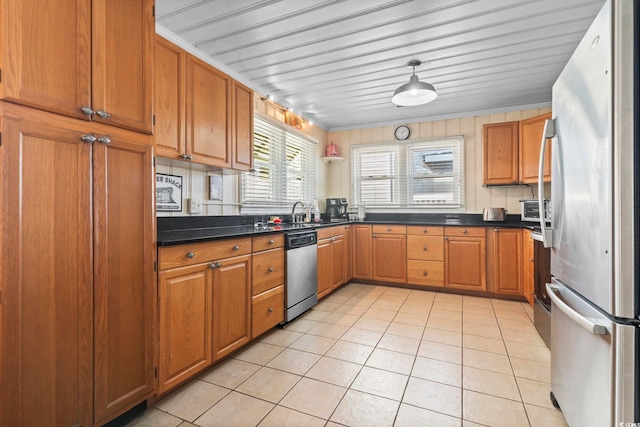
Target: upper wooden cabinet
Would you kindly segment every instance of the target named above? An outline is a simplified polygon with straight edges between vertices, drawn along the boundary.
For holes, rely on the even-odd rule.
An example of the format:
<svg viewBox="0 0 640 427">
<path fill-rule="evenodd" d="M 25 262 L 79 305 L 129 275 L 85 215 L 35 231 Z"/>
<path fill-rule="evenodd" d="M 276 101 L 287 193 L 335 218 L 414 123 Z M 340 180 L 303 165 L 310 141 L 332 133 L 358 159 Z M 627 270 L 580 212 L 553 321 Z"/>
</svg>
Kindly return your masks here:
<svg viewBox="0 0 640 427">
<path fill-rule="evenodd" d="M 519 136 L 520 144 L 519 157 L 520 183 L 538 183 L 538 171 L 540 151 L 541 144 L 545 120 L 550 119 L 552 113 L 548 113 L 527 119 L 519 122 Z M 551 145 L 547 143 L 547 147 L 545 155 L 544 182 L 551 182 Z"/>
<path fill-rule="evenodd" d="M 511 122 L 487 124 L 483 126 L 483 184 L 488 185 L 508 185 L 538 183 L 538 167 L 541 142 L 545 120 L 550 118 L 552 114 L 548 113 L 517 122 Z M 545 157 L 544 182 L 551 182 L 551 147 L 547 146 Z"/>
<path fill-rule="evenodd" d="M 483 181 L 485 185 L 508 184 L 518 184 L 518 122 L 507 122 L 505 123 L 484 124 L 483 129 Z"/>
<path fill-rule="evenodd" d="M 156 29 L 153 13 L 154 0 L 80 0 L 61 2 L 44 2 L 36 0 L 8 0 L 2 2 L 2 37 L 1 52 L 2 70 L 1 97 L 5 100 L 72 117 L 95 120 L 120 127 L 147 133 L 152 131 L 153 35 Z"/>
<path fill-rule="evenodd" d="M 155 80 L 156 151 L 159 156 L 175 159 L 186 160 L 216 168 L 230 168 L 248 172 L 253 166 L 253 115 L 254 109 L 253 90 L 235 81 L 225 74 L 161 37 L 156 35 Z"/>
</svg>

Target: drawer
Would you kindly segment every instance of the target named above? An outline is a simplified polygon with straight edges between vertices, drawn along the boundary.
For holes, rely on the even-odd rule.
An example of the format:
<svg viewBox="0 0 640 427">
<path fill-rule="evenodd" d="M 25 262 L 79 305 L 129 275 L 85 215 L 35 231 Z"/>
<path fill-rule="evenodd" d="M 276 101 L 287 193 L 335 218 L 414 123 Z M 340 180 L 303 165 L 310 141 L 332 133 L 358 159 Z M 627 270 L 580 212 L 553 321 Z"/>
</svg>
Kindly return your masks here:
<svg viewBox="0 0 640 427">
<path fill-rule="evenodd" d="M 485 227 L 445 227 L 445 236 L 452 237 L 486 237 Z"/>
<path fill-rule="evenodd" d="M 415 260 L 408 260 L 407 265 L 407 283 L 412 284 L 434 286 L 444 286 L 444 262 Z"/>
<path fill-rule="evenodd" d="M 252 295 L 256 295 L 274 287 L 284 283 L 284 248 L 278 248 L 271 250 L 258 253 L 253 255 L 252 260 Z"/>
<path fill-rule="evenodd" d="M 317 239 L 319 240 L 340 235 L 344 235 L 347 230 L 346 225 L 338 225 L 340 226 L 335 226 L 319 228 L 317 230 Z"/>
<path fill-rule="evenodd" d="M 251 253 L 251 238 L 247 238 L 215 241 L 191 244 L 179 245 L 159 248 L 158 252 L 159 266 L 159 270 L 162 270 L 218 260 Z"/>
<path fill-rule="evenodd" d="M 260 335 L 284 321 L 284 286 L 282 285 L 275 288 L 257 295 L 252 298 L 252 339 Z"/>
<path fill-rule="evenodd" d="M 438 226 L 407 226 L 407 235 L 427 235 L 442 236 L 444 233 L 444 227 Z"/>
<path fill-rule="evenodd" d="M 267 235 L 252 237 L 252 249 L 254 253 L 266 250 L 283 247 L 284 245 L 284 234 L 267 234 Z"/>
<path fill-rule="evenodd" d="M 444 261 L 444 241 L 442 236 L 427 236 L 407 235 L 407 258 L 417 260 Z"/>
<path fill-rule="evenodd" d="M 380 224 L 376 225 L 373 225 L 373 234 L 406 234 L 406 225 L 385 225 Z"/>
</svg>

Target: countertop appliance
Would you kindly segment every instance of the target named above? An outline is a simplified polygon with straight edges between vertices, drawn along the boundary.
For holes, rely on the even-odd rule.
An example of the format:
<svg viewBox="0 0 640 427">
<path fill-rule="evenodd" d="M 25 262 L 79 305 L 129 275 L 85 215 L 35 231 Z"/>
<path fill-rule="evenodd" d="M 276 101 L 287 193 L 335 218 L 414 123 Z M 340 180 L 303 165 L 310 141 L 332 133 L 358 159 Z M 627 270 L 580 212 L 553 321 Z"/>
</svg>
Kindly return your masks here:
<svg viewBox="0 0 640 427">
<path fill-rule="evenodd" d="M 348 207 L 347 198 L 326 198 L 326 216 L 330 222 L 337 222 L 344 221 L 348 220 L 347 205 Z"/>
<path fill-rule="evenodd" d="M 520 200 L 521 206 L 521 221 L 540 222 L 540 204 L 539 200 L 535 199 L 529 200 Z M 549 199 L 543 199 L 542 204 L 542 210 L 544 213 L 544 218 L 546 222 L 550 222 L 551 209 L 551 205 Z"/>
<path fill-rule="evenodd" d="M 483 208 L 483 221 L 490 222 L 500 222 L 506 220 L 506 214 L 507 210 L 504 208 Z"/>
<path fill-rule="evenodd" d="M 305 231 L 304 232 L 286 233 L 285 238 L 286 269 L 285 276 L 285 322 L 291 321 L 318 303 L 317 290 L 317 231 Z"/>
<path fill-rule="evenodd" d="M 541 150 L 539 179 L 542 175 L 547 138 L 553 138 L 551 198 L 552 209 L 550 229 L 542 219 L 540 225 L 545 245 L 551 248 L 551 282 L 546 285 L 551 302 L 551 397 L 560 407 L 570 426 L 608 426 L 629 425 L 640 422 L 640 312 L 640 263 L 639 244 L 640 179 L 639 88 L 640 0 L 607 0 L 603 7 L 553 86 L 552 119 L 546 122 Z M 539 202 L 542 202 L 542 181 L 539 185 Z"/>
</svg>

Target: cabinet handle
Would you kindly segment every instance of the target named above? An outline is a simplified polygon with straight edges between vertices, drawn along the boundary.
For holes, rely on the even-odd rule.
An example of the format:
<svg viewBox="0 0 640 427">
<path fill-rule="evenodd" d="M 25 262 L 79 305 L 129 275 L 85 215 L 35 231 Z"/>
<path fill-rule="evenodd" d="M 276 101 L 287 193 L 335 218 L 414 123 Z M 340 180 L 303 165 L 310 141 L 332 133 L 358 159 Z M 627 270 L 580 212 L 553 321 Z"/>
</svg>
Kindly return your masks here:
<svg viewBox="0 0 640 427">
<path fill-rule="evenodd" d="M 95 113 L 95 111 L 91 108 L 87 106 L 81 108 L 82 113 L 89 117 L 93 116 Z"/>
<path fill-rule="evenodd" d="M 210 269 L 219 268 L 223 265 L 219 262 L 212 262 L 209 266 Z"/>
<path fill-rule="evenodd" d="M 107 112 L 103 110 L 99 110 L 94 113 L 99 117 L 103 119 L 107 119 L 111 117 L 111 115 Z"/>
<path fill-rule="evenodd" d="M 423 233 L 427 234 L 428 232 L 428 230 L 427 229 L 423 229 Z"/>
<path fill-rule="evenodd" d="M 423 274 L 423 276 L 427 276 L 428 274 L 428 272 L 424 271 Z"/>
<path fill-rule="evenodd" d="M 424 246 L 423 249 L 425 251 L 427 251 L 427 246 Z"/>
<path fill-rule="evenodd" d="M 240 246 L 239 245 L 235 245 L 233 248 L 234 251 L 238 251 L 240 248 Z"/>
<path fill-rule="evenodd" d="M 107 136 L 103 135 L 97 138 L 98 142 L 103 143 L 101 144 L 107 145 L 111 143 L 111 139 Z"/>
<path fill-rule="evenodd" d="M 274 268 L 273 267 L 269 267 L 268 272 L 270 273 L 274 272 Z"/>
<path fill-rule="evenodd" d="M 444 240 L 448 240 L 448 237 L 444 237 Z"/>
<path fill-rule="evenodd" d="M 466 234 L 467 232 L 466 228 L 465 230 L 462 231 L 463 234 Z"/>
<path fill-rule="evenodd" d="M 193 160 L 193 156 L 191 155 L 187 155 L 187 160 Z"/>
<path fill-rule="evenodd" d="M 389 227 L 385 230 L 387 231 L 391 231 L 391 228 Z"/>
<path fill-rule="evenodd" d="M 270 313 L 274 311 L 273 307 L 270 307 L 268 310 L 269 314 Z"/>
<path fill-rule="evenodd" d="M 351 226 L 347 225 L 346 224 L 345 229 L 350 229 L 350 227 Z"/>
<path fill-rule="evenodd" d="M 274 240 L 269 240 L 268 245 L 273 245 L 275 243 Z"/>
<path fill-rule="evenodd" d="M 332 237 L 331 240 L 331 242 L 335 242 L 336 238 L 335 240 L 335 237 Z"/>
<path fill-rule="evenodd" d="M 187 160 L 188 158 L 188 156 L 187 155 L 183 153 L 183 155 L 182 153 L 179 157 L 183 159 L 183 160 Z"/>
<path fill-rule="evenodd" d="M 97 139 L 94 135 L 90 134 L 86 134 L 81 136 L 81 139 L 85 142 L 89 143 L 93 143 L 97 141 Z"/>
<path fill-rule="evenodd" d="M 495 232 L 499 232 L 499 229 L 495 228 L 494 230 Z"/>
<path fill-rule="evenodd" d="M 374 234 L 372 234 L 372 238 L 376 238 L 377 236 Z"/>
<path fill-rule="evenodd" d="M 190 259 L 195 257 L 195 253 L 191 252 L 190 252 L 186 254 L 187 258 L 191 258 Z"/>
<path fill-rule="evenodd" d="M 534 258 L 532 258 L 528 261 L 533 262 L 534 262 Z"/>
</svg>

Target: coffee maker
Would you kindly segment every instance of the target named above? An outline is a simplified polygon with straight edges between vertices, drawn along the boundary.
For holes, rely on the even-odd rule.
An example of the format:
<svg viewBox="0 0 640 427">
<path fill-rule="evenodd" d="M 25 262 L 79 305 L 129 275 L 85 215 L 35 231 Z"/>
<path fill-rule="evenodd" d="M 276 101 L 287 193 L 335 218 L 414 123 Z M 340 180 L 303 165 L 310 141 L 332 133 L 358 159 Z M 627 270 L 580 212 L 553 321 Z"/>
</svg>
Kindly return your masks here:
<svg viewBox="0 0 640 427">
<path fill-rule="evenodd" d="M 326 198 L 326 215 L 327 219 L 331 222 L 335 222 L 346 221 L 348 220 L 347 208 L 348 204 L 346 198 Z"/>
</svg>

